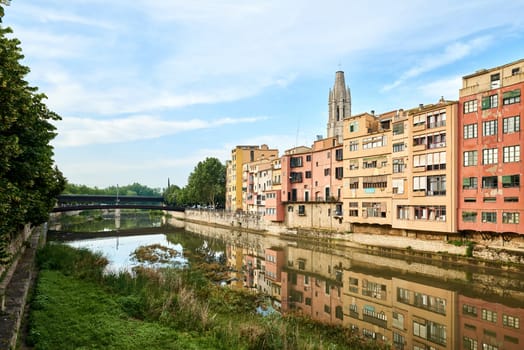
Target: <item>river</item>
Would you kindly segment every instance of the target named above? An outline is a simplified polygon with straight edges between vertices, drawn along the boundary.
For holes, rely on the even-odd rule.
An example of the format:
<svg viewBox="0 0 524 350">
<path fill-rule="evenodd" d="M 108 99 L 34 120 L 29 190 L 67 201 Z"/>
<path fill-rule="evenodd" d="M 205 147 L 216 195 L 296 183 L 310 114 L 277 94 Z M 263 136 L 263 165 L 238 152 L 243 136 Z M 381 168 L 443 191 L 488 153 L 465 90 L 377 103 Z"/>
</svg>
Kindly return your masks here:
<svg viewBox="0 0 524 350">
<path fill-rule="evenodd" d="M 183 253 L 189 250 L 205 250 L 218 261 L 229 266 L 230 274 L 222 283 L 232 288 L 246 288 L 266 294 L 272 299 L 274 308 L 282 312 L 299 311 L 316 320 L 349 327 L 358 331 L 364 337 L 391 344 L 395 349 L 504 349 L 515 350 L 524 348 L 524 333 L 520 321 L 524 319 L 524 272 L 461 265 L 446 261 L 434 261 L 420 257 L 413 258 L 397 257 L 390 254 L 345 248 L 315 240 L 286 239 L 236 230 L 228 230 L 187 223 L 184 230 L 166 226 L 161 216 L 134 212 L 115 215 L 109 214 L 82 222 L 70 218 L 55 224 L 49 235 L 49 240 L 63 240 L 72 245 L 102 252 L 108 258 L 113 269 L 128 269 L 138 264 L 131 257 L 131 253 L 139 246 L 158 244 L 177 250 L 178 254 L 169 264 L 173 266 L 184 266 L 190 262 Z"/>
</svg>

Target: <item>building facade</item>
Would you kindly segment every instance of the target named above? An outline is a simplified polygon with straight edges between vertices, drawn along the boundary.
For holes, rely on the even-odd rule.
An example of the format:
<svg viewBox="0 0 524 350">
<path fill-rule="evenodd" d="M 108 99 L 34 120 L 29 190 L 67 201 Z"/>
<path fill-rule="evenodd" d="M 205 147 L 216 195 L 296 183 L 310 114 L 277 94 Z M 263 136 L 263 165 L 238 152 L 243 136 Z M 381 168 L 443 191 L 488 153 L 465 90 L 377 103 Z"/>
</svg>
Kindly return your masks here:
<svg viewBox="0 0 524 350">
<path fill-rule="evenodd" d="M 460 91 L 459 106 L 459 160 L 457 164 L 459 181 L 458 212 L 458 229 L 462 231 L 501 233 L 524 233 L 524 221 L 520 220 L 524 213 L 524 191 L 520 183 L 524 169 L 521 145 L 524 140 L 521 130 L 521 116 L 524 110 L 521 100 L 521 93 L 524 87 L 524 59 L 505 65 L 477 72 L 463 77 L 463 85 Z"/>
<path fill-rule="evenodd" d="M 246 190 L 243 186 L 244 178 L 244 165 L 250 162 L 254 162 L 263 159 L 274 159 L 278 158 L 278 149 L 271 149 L 266 145 L 262 145 L 260 146 L 236 146 L 231 152 L 231 159 L 226 164 L 226 210 L 234 211 L 243 209 L 243 202 Z"/>
</svg>

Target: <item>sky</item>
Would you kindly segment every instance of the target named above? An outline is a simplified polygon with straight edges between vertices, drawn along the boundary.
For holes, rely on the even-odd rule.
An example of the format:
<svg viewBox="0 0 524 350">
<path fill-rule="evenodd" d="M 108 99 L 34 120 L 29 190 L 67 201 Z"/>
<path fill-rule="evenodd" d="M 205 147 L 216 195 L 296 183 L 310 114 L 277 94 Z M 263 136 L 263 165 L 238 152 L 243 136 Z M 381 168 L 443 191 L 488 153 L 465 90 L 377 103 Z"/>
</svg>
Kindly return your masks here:
<svg viewBox="0 0 524 350">
<path fill-rule="evenodd" d="M 351 89 L 353 114 L 374 111 L 378 113 L 437 102 L 441 98 L 457 100 L 462 76 L 524 58 L 524 0 L 503 1 L 491 0 L 431 0 L 375 1 L 241 0 L 110 0 L 14 0 L 6 7 L 2 25 L 12 28 L 25 56 L 21 63 L 31 69 L 27 81 L 47 96 L 46 105 L 63 118 L 55 124 L 58 134 L 53 141 L 55 162 L 69 182 L 102 188 L 137 183 L 154 188 L 166 188 L 168 182 L 183 187 L 197 164 L 209 157 L 215 157 L 225 164 L 236 145 L 265 145 L 283 152 L 297 146 L 311 146 L 318 135 L 326 136 L 329 89 L 333 87 L 336 71 L 344 71 L 346 83 Z"/>
</svg>

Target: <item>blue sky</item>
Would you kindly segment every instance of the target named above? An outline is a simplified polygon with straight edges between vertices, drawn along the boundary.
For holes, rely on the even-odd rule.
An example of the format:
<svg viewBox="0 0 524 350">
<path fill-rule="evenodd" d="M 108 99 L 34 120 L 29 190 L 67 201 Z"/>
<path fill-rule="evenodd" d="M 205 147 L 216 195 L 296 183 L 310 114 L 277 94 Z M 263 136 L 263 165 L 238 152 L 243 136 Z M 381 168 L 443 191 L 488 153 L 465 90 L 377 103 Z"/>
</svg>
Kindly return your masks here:
<svg viewBox="0 0 524 350">
<path fill-rule="evenodd" d="M 524 1 L 464 0 L 346 1 L 264 0 L 237 1 L 97 0 L 13 0 L 6 10 L 3 25 L 10 26 L 21 43 L 25 57 L 23 64 L 30 67 L 29 82 L 48 96 L 46 104 L 63 118 L 56 126 L 59 134 L 54 141 L 56 163 L 71 183 L 102 187 L 137 182 L 155 188 L 166 187 L 168 177 L 173 185 L 185 186 L 189 175 L 199 161 L 212 156 L 225 162 L 236 145 L 268 145 L 282 151 L 300 145 L 310 146 L 317 135 L 326 135 L 328 91 L 333 85 L 336 70 L 342 70 L 351 89 L 353 114 L 374 110 L 378 113 L 435 102 L 440 98 L 457 99 L 462 77 L 479 69 L 501 65 L 524 57 Z"/>
</svg>

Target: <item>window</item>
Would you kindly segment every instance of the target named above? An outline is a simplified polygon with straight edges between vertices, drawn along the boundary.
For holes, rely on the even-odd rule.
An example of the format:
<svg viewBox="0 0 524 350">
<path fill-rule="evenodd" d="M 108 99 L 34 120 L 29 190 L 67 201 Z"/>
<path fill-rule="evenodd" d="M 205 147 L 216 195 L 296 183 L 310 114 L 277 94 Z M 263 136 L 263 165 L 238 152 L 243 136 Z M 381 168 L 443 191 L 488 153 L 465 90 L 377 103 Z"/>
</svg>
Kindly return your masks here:
<svg viewBox="0 0 524 350">
<path fill-rule="evenodd" d="M 397 219 L 406 220 L 410 219 L 409 218 L 410 212 L 410 208 L 409 206 L 399 205 L 397 207 Z"/>
<path fill-rule="evenodd" d="M 324 174 L 325 176 L 329 176 L 330 174 L 330 168 L 325 168 L 324 170 Z"/>
<path fill-rule="evenodd" d="M 490 76 L 491 85 L 491 89 L 499 88 L 500 86 L 500 73 L 495 73 Z"/>
<path fill-rule="evenodd" d="M 387 145 L 387 137 L 384 135 L 380 136 L 379 136 L 364 138 L 362 142 L 363 145 L 363 149 L 370 149 L 375 148 L 382 147 Z"/>
<path fill-rule="evenodd" d="M 302 172 L 291 172 L 290 175 L 290 182 L 293 183 L 299 183 L 303 181 L 302 176 Z"/>
<path fill-rule="evenodd" d="M 385 218 L 386 216 L 386 203 L 384 202 L 362 202 L 362 207 L 363 217 L 380 217 Z"/>
<path fill-rule="evenodd" d="M 505 188 L 516 188 L 520 187 L 520 175 L 518 174 L 514 175 L 503 175 L 502 178 L 502 187 Z"/>
<path fill-rule="evenodd" d="M 358 189 L 359 187 L 359 178 L 357 177 L 351 177 L 349 180 L 349 185 L 350 189 Z"/>
<path fill-rule="evenodd" d="M 478 350 L 478 344 L 476 339 L 473 339 L 466 336 L 463 336 L 463 349 L 466 350 Z"/>
<path fill-rule="evenodd" d="M 475 177 L 464 177 L 463 180 L 463 189 L 477 189 L 478 185 L 478 179 Z"/>
<path fill-rule="evenodd" d="M 387 176 L 385 175 L 376 175 L 378 176 L 373 176 L 363 177 L 363 187 L 364 189 L 375 188 L 386 188 L 387 186 Z"/>
<path fill-rule="evenodd" d="M 503 161 L 504 163 L 515 162 L 520 162 L 520 145 L 517 145 L 513 146 L 503 147 Z"/>
<path fill-rule="evenodd" d="M 474 197 L 465 197 L 464 200 L 465 203 L 476 203 L 477 201 L 478 200 Z"/>
<path fill-rule="evenodd" d="M 403 159 L 393 159 L 393 173 L 400 173 L 404 172 L 405 168 L 406 168 L 404 163 Z"/>
<path fill-rule="evenodd" d="M 496 148 L 493 148 L 489 149 L 484 149 L 483 151 L 482 164 L 486 165 L 489 164 L 497 164 L 498 162 L 498 149 Z"/>
<path fill-rule="evenodd" d="M 482 346 L 482 350 L 499 350 L 498 346 L 492 344 L 484 343 L 483 341 Z"/>
<path fill-rule="evenodd" d="M 503 105 L 506 105 L 518 103 L 520 102 L 520 89 L 516 89 L 516 90 L 504 92 L 503 95 Z"/>
<path fill-rule="evenodd" d="M 512 203 L 519 202 L 519 198 L 517 197 L 504 197 L 504 202 L 508 203 Z"/>
<path fill-rule="evenodd" d="M 357 217 L 358 215 L 358 202 L 350 202 L 349 205 L 349 216 L 352 216 Z"/>
<path fill-rule="evenodd" d="M 512 316 L 504 314 L 503 315 L 503 324 L 504 326 L 513 328 L 518 329 L 520 328 L 520 322 L 519 317 Z"/>
<path fill-rule="evenodd" d="M 417 220 L 440 221 L 446 221 L 446 206 L 414 206 L 414 219 Z"/>
<path fill-rule="evenodd" d="M 414 137 L 413 140 L 413 146 L 426 145 L 426 136 L 424 135 L 422 136 Z"/>
<path fill-rule="evenodd" d="M 498 186 L 498 180 L 497 176 L 485 176 L 483 177 L 482 178 L 482 188 L 497 188 Z"/>
<path fill-rule="evenodd" d="M 428 190 L 425 195 L 431 196 L 435 196 L 446 195 L 446 175 L 441 175 L 439 176 L 428 176 L 427 178 L 428 186 Z"/>
<path fill-rule="evenodd" d="M 482 212 L 482 222 L 485 223 L 496 223 L 496 212 Z M 483 311 L 484 313 L 484 310 Z"/>
<path fill-rule="evenodd" d="M 433 114 L 428 115 L 427 118 L 427 128 L 434 128 L 441 127 L 446 125 L 446 115 L 445 111 L 443 112 L 437 112 Z"/>
<path fill-rule="evenodd" d="M 463 109 L 465 114 L 467 113 L 476 112 L 477 110 L 477 105 L 478 103 L 476 99 L 472 100 L 466 101 L 464 103 L 464 109 Z"/>
<path fill-rule="evenodd" d="M 401 143 L 394 143 L 393 146 L 393 152 L 399 152 L 404 151 L 405 147 L 405 143 L 403 142 L 399 142 Z"/>
<path fill-rule="evenodd" d="M 503 118 L 503 133 L 505 134 L 509 133 L 518 132 L 520 129 L 520 116 L 515 116 L 511 117 Z"/>
<path fill-rule="evenodd" d="M 498 95 L 494 94 L 496 95 L 492 95 L 485 97 L 482 98 L 482 108 L 483 110 L 487 109 L 494 108 L 498 107 Z"/>
<path fill-rule="evenodd" d="M 436 148 L 445 147 L 446 145 L 446 134 L 444 131 L 443 133 L 439 133 L 431 134 L 427 136 L 427 142 L 428 148 Z"/>
<path fill-rule="evenodd" d="M 341 147 L 340 149 L 336 149 L 335 151 L 336 155 L 336 160 L 339 161 L 343 160 L 343 150 Z"/>
<path fill-rule="evenodd" d="M 404 192 L 404 179 L 392 179 L 392 188 L 393 194 L 403 194 Z"/>
<path fill-rule="evenodd" d="M 464 125 L 463 135 L 464 139 L 468 139 L 477 138 L 478 129 L 478 125 L 475 123 L 476 124 L 472 124 Z"/>
<path fill-rule="evenodd" d="M 356 121 L 349 123 L 349 131 L 352 132 L 357 132 L 358 130 L 358 122 Z"/>
<path fill-rule="evenodd" d="M 463 166 L 467 167 L 468 166 L 476 166 L 477 164 L 477 162 L 478 154 L 476 150 L 474 151 L 467 151 L 463 152 Z"/>
<path fill-rule="evenodd" d="M 502 222 L 506 224 L 518 224 L 520 223 L 519 212 L 503 212 L 502 215 Z"/>
<path fill-rule="evenodd" d="M 463 211 L 462 214 L 462 221 L 465 222 L 473 223 L 477 222 L 477 212 L 473 212 Z M 466 313 L 465 310 L 464 313 Z"/>
<path fill-rule="evenodd" d="M 424 339 L 427 339 L 427 329 L 426 325 L 424 321 L 421 322 L 417 321 L 413 321 L 413 334 L 418 337 L 420 337 Z"/>
<path fill-rule="evenodd" d="M 309 162 L 311 161 L 312 157 L 311 155 L 306 155 L 306 161 Z"/>
<path fill-rule="evenodd" d="M 497 135 L 497 120 L 489 120 L 491 121 L 487 121 L 483 122 L 483 136 L 488 136 Z"/>
<path fill-rule="evenodd" d="M 482 309 L 481 316 L 482 320 L 484 320 L 495 323 L 497 322 L 497 312 L 485 309 Z"/>
<path fill-rule="evenodd" d="M 483 200 L 484 203 L 495 203 L 496 201 L 496 197 L 484 197 Z"/>
<path fill-rule="evenodd" d="M 335 170 L 335 175 L 336 179 L 342 179 L 343 177 L 343 167 L 336 167 Z"/>
<path fill-rule="evenodd" d="M 514 68 L 512 70 L 512 76 L 517 75 L 520 73 L 520 68 L 518 67 Z"/>
<path fill-rule="evenodd" d="M 350 151 L 357 151 L 358 149 L 359 141 L 350 141 L 349 148 Z"/>
<path fill-rule="evenodd" d="M 335 317 L 338 319 L 343 320 L 343 311 L 342 306 L 336 306 L 335 313 Z"/>
<path fill-rule="evenodd" d="M 299 210 L 298 215 L 303 216 L 305 216 L 306 215 L 305 210 L 305 205 L 299 205 L 298 208 Z"/>
<path fill-rule="evenodd" d="M 312 172 L 310 171 L 306 171 L 305 174 L 305 178 L 312 178 Z"/>
<path fill-rule="evenodd" d="M 363 160 L 363 167 L 364 169 L 371 168 L 377 168 L 377 160 Z"/>
<path fill-rule="evenodd" d="M 393 125 L 393 135 L 397 135 L 405 133 L 404 132 L 404 123 L 397 123 Z"/>
<path fill-rule="evenodd" d="M 414 177 L 413 178 L 413 191 L 426 191 L 427 185 L 427 177 L 425 176 L 416 176 Z"/>
<path fill-rule="evenodd" d="M 291 168 L 296 167 L 301 167 L 303 165 L 302 161 L 302 157 L 291 157 L 290 160 L 290 166 Z"/>
</svg>

